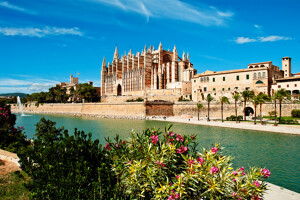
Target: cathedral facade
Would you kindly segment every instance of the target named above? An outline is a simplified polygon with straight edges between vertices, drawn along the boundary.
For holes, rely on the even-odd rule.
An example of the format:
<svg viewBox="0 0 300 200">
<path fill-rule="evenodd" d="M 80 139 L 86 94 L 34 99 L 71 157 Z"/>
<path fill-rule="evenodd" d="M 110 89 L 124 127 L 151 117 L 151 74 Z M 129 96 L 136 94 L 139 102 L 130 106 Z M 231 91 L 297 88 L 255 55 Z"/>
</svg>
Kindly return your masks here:
<svg viewBox="0 0 300 200">
<path fill-rule="evenodd" d="M 160 98 L 164 101 L 164 97 L 169 95 L 173 96 L 188 95 L 192 93 L 191 86 L 191 80 L 197 72 L 193 67 L 193 65 L 190 61 L 189 54 L 185 55 L 184 51 L 182 57 L 179 57 L 175 45 L 172 51 L 163 50 L 161 42 L 157 50 L 153 47 L 146 48 L 146 45 L 143 51 L 136 54 L 132 54 L 131 50 L 120 58 L 117 47 L 116 47 L 112 63 L 106 63 L 105 58 L 103 60 L 101 74 L 101 97 L 114 96 L 137 96 L 141 97 L 152 96 L 161 96 Z"/>
</svg>

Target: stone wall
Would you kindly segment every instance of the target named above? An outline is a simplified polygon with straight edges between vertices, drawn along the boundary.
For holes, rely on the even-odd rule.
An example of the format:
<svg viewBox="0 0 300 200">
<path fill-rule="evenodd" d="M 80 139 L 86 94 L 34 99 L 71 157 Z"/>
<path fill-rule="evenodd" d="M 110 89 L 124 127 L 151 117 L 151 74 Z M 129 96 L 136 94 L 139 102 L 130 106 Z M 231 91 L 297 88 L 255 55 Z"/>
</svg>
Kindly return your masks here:
<svg viewBox="0 0 300 200">
<path fill-rule="evenodd" d="M 147 102 L 146 105 L 146 116 L 172 116 L 174 115 L 173 110 L 173 103 L 167 102 Z"/>
<path fill-rule="evenodd" d="M 197 118 L 197 103 L 193 102 L 177 102 L 173 103 L 169 102 L 123 102 L 121 103 L 93 103 L 75 104 L 71 103 L 65 104 L 40 104 L 38 108 L 33 104 L 28 104 L 27 107 L 23 106 L 24 112 L 41 113 L 73 114 L 80 115 L 95 115 L 103 117 L 120 118 L 137 118 L 142 119 L 148 116 L 172 116 L 191 115 Z M 293 109 L 300 109 L 300 104 L 282 104 L 282 116 L 290 116 Z M 220 104 L 214 103 L 210 105 L 210 117 L 215 118 L 221 118 L 221 111 Z M 223 109 L 224 109 L 223 114 L 225 118 L 231 115 L 235 115 L 235 108 L 234 103 L 230 104 L 224 104 Z M 268 103 L 262 105 L 262 112 L 263 116 L 269 115 L 269 111 L 274 111 L 274 103 Z M 207 104 L 203 103 L 204 107 L 200 112 L 200 117 L 207 117 Z M 244 107 L 241 101 L 237 106 L 238 115 L 243 115 L 243 111 Z M 17 106 L 12 104 L 12 112 L 18 112 Z M 252 103 L 248 103 L 246 107 L 251 107 L 254 111 L 254 107 Z M 279 116 L 279 105 L 277 105 L 277 111 Z M 257 108 L 257 116 L 259 113 L 259 105 Z"/>
</svg>

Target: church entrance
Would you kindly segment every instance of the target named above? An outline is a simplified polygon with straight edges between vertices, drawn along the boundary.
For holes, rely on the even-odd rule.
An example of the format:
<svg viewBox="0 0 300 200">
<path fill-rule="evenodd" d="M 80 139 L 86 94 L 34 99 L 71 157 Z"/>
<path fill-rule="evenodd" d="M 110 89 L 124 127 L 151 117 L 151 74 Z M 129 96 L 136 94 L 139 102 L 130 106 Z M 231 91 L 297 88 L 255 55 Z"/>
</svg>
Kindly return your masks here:
<svg viewBox="0 0 300 200">
<path fill-rule="evenodd" d="M 122 96 L 122 89 L 120 83 L 117 88 L 117 96 Z"/>
</svg>

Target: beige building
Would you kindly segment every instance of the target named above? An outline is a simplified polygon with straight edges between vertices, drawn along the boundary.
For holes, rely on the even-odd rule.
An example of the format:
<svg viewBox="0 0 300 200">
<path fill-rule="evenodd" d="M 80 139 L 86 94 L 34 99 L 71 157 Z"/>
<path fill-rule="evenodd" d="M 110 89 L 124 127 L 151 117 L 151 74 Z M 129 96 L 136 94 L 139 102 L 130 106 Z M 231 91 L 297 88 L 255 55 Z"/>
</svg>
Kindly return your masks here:
<svg viewBox="0 0 300 200">
<path fill-rule="evenodd" d="M 143 51 L 132 54 L 131 50 L 120 58 L 117 47 L 116 47 L 112 63 L 106 63 L 105 58 L 103 60 L 101 74 L 101 98 L 103 99 L 107 98 L 111 99 L 112 96 L 127 96 L 149 98 L 147 97 L 155 96 L 159 99 L 163 100 L 168 99 L 169 96 L 173 96 L 178 99 L 182 95 L 190 96 L 191 92 L 191 78 L 193 78 L 197 71 L 193 67 L 193 65 L 190 61 L 189 54 L 183 53 L 182 57 L 179 57 L 175 45 L 172 51 L 163 50 L 162 44 L 160 42 L 158 49 L 150 46 L 147 50 L 146 45 Z"/>
<path fill-rule="evenodd" d="M 195 75 L 192 81 L 192 98 L 194 102 L 201 101 L 203 94 L 206 98 L 207 94 L 213 95 L 217 99 L 222 96 L 226 96 L 232 98 L 232 94 L 235 92 L 241 92 L 245 90 L 252 90 L 256 93 L 262 92 L 270 95 L 270 90 L 272 85 L 276 79 L 284 78 L 284 71 L 279 69 L 279 67 L 272 64 L 272 61 L 267 61 L 269 62 L 253 63 L 249 64 L 247 69 L 242 69 L 223 71 L 218 72 L 212 71 L 207 71 L 200 74 Z M 288 62 L 283 58 L 282 62 L 283 68 L 287 70 L 287 75 L 289 75 L 290 69 L 290 62 Z"/>
<path fill-rule="evenodd" d="M 272 84 L 271 91 L 272 95 L 273 95 L 275 91 L 282 89 L 282 88 L 290 92 L 293 100 L 300 99 L 300 93 L 299 95 L 300 85 L 300 73 L 297 73 L 293 75 L 295 76 L 289 77 L 278 79 L 277 78 L 276 83 Z"/>
</svg>

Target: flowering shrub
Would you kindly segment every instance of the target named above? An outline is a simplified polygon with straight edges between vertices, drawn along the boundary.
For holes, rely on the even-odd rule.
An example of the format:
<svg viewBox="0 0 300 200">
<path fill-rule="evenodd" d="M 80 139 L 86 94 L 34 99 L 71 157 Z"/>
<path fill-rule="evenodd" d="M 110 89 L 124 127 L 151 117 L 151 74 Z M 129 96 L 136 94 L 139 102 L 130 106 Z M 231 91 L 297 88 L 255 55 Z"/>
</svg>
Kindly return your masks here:
<svg viewBox="0 0 300 200">
<path fill-rule="evenodd" d="M 127 141 L 123 141 L 116 137 L 114 143 L 108 139 L 105 148 L 113 161 L 112 168 L 117 178 L 117 185 L 118 197 L 121 199 L 143 198 L 148 199 L 166 199 L 170 200 L 175 199 L 258 199 L 262 197 L 266 187 L 265 179 L 269 177 L 270 173 L 268 169 L 251 168 L 247 171 L 242 167 L 234 170 L 231 166 L 232 157 L 222 155 L 221 148 L 218 143 L 210 149 L 205 149 L 201 152 L 196 152 L 197 145 L 195 136 L 189 136 L 177 134 L 171 131 L 171 127 L 167 127 L 164 134 L 158 130 L 148 129 L 141 134 L 132 133 L 131 138 Z"/>
<path fill-rule="evenodd" d="M 28 145 L 29 145 L 29 141 L 28 141 L 23 133 L 24 128 L 22 127 L 15 127 L 16 117 L 15 115 L 11 113 L 10 106 L 2 104 L 0 104 L 0 148 L 3 149 L 14 152 L 16 152 L 20 151 Z"/>
</svg>

